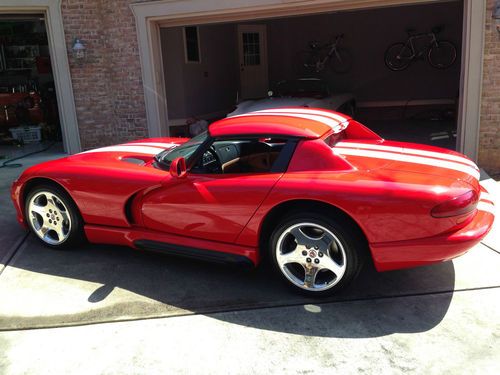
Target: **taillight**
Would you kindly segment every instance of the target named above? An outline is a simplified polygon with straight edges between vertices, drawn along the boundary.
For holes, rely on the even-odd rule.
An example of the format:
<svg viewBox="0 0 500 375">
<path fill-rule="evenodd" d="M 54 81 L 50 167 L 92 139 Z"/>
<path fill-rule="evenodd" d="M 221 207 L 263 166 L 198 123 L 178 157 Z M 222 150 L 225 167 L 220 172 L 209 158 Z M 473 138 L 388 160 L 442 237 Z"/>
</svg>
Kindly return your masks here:
<svg viewBox="0 0 500 375">
<path fill-rule="evenodd" d="M 464 194 L 440 204 L 436 206 L 431 210 L 431 214 L 433 217 L 440 218 L 456 216 L 462 215 L 473 211 L 476 207 L 478 200 L 478 195 L 475 191 L 471 190 Z"/>
</svg>

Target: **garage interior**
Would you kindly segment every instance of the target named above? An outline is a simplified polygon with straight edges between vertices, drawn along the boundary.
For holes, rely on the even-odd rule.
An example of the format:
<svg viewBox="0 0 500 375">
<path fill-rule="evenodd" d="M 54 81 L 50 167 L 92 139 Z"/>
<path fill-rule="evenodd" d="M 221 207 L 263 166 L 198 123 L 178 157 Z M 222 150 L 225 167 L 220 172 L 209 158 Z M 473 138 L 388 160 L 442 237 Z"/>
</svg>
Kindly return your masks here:
<svg viewBox="0 0 500 375">
<path fill-rule="evenodd" d="M 47 33 L 43 14 L 5 14 L 0 16 L 0 158 L 7 160 L 31 152 L 45 149 L 49 145 L 55 145 L 54 149 L 62 149 L 62 139 L 54 81 L 51 65 Z"/>
<path fill-rule="evenodd" d="M 356 101 L 355 118 L 386 139 L 423 143 L 456 150 L 457 117 L 460 88 L 461 54 L 463 19 L 463 1 L 456 1 L 345 11 L 251 21 L 196 25 L 184 27 L 162 27 L 160 32 L 163 66 L 170 135 L 178 136 L 189 135 L 189 129 L 185 122 L 191 118 L 204 119 L 211 122 L 224 117 L 233 110 L 237 102 L 250 98 L 266 97 L 268 89 L 274 90 L 279 81 L 309 77 L 325 80 L 333 94 L 352 93 Z M 426 49 L 430 41 L 426 36 L 415 41 L 415 50 L 424 52 L 403 71 L 392 71 L 385 65 L 384 56 L 389 46 L 397 42 L 404 42 L 409 38 L 408 29 L 414 29 L 413 33 L 429 33 L 438 26 L 442 29 L 436 35 L 438 40 L 450 41 L 456 48 L 457 60 L 447 69 L 438 69 L 428 64 Z M 319 72 L 304 72 L 297 68 L 301 66 L 298 56 L 309 48 L 310 42 L 315 41 L 323 45 L 333 41 L 337 34 L 345 34 L 340 45 L 350 53 L 352 61 L 347 72 L 338 73 L 328 67 Z M 252 47 L 256 40 L 242 40 L 244 32 L 258 34 L 259 47 Z M 249 77 L 243 75 L 256 65 L 260 67 Z M 256 89 L 249 95 L 248 84 L 249 79 Z M 247 43 L 246 52 L 242 50 L 243 43 Z"/>
</svg>

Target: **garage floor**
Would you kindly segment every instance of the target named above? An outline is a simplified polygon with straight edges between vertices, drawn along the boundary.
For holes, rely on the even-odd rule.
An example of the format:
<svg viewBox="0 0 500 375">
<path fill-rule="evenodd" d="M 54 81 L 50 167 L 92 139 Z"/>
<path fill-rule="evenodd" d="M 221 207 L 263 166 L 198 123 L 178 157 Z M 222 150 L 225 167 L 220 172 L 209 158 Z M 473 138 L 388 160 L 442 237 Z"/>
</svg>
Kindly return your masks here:
<svg viewBox="0 0 500 375">
<path fill-rule="evenodd" d="M 497 318 L 500 314 L 500 231 L 497 226 L 486 239 L 464 256 L 453 261 L 416 269 L 379 273 L 367 269 L 351 287 L 335 297 L 325 300 L 307 299 L 292 293 L 265 267 L 250 271 L 137 252 L 123 247 L 90 245 L 67 252 L 48 250 L 18 227 L 10 201 L 3 198 L 0 242 L 8 247 L 0 255 L 0 373 L 52 372 L 56 367 L 59 373 L 162 373 L 166 367 L 180 373 L 226 373 L 230 367 L 232 373 L 279 372 L 310 372 L 325 373 L 335 369 L 342 372 L 391 373 L 471 373 L 492 374 L 500 354 L 498 340 L 500 333 Z M 8 197 L 8 186 L 22 169 L 0 169 L 2 196 Z M 500 196 L 498 183 L 490 179 L 482 182 L 496 198 Z M 56 156 L 45 153 L 24 161 L 28 165 Z"/>
</svg>

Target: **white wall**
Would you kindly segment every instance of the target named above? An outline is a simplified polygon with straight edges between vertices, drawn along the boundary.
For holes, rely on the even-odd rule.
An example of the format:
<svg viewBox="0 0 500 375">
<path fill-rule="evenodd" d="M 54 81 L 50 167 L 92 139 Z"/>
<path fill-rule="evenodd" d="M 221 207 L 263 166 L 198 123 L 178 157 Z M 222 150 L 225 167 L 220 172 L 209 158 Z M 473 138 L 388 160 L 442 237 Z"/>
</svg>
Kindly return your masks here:
<svg viewBox="0 0 500 375">
<path fill-rule="evenodd" d="M 236 24 L 223 24 L 219 25 L 199 26 L 201 63 L 186 63 L 184 57 L 183 28 L 161 28 L 162 53 L 164 64 L 164 71 L 169 119 L 176 119 L 204 115 L 220 111 L 226 111 L 234 104 L 239 84 L 236 38 Z"/>
</svg>

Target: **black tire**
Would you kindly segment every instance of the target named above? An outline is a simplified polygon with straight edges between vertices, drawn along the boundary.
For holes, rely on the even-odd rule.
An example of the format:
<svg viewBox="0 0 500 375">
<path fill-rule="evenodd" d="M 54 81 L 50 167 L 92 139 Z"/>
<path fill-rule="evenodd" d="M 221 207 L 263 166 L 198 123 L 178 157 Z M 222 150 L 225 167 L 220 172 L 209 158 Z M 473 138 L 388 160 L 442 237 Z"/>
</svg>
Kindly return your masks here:
<svg viewBox="0 0 500 375">
<path fill-rule="evenodd" d="M 83 220 L 77 206 L 67 192 L 62 188 L 52 184 L 40 184 L 33 187 L 27 194 L 24 204 L 24 212 L 27 224 L 30 230 L 44 245 L 54 249 L 63 250 L 71 249 L 77 247 L 85 242 L 85 237 L 83 229 Z M 30 209 L 30 204 L 33 209 L 36 207 L 44 210 L 43 215 L 39 212 Z M 41 233 L 45 227 L 47 230 L 43 239 Z M 45 212 L 51 207 L 55 208 L 49 212 Z M 44 198 L 46 203 L 43 206 Z M 58 234 L 59 229 L 62 235 Z"/>
<path fill-rule="evenodd" d="M 353 61 L 352 55 L 349 50 L 345 49 L 338 49 L 330 58 L 330 66 L 333 71 L 338 74 L 343 74 L 347 73 L 351 70 Z"/>
<path fill-rule="evenodd" d="M 456 60 L 457 56 L 457 52 L 456 48 L 452 42 L 446 41 L 439 41 L 428 50 L 428 60 L 429 64 L 435 68 L 440 69 L 444 69 L 448 68 L 453 65 Z"/>
<path fill-rule="evenodd" d="M 411 49 L 404 43 L 396 43 L 390 46 L 389 46 L 385 53 L 384 58 L 385 63 L 388 68 L 393 71 L 401 71 L 407 68 L 410 64 L 413 59 L 413 53 Z"/>
<path fill-rule="evenodd" d="M 358 274 L 363 264 L 366 244 L 363 239 L 351 224 L 343 220 L 332 217 L 323 212 L 313 212 L 305 213 L 295 212 L 284 218 L 276 227 L 270 237 L 268 247 L 268 256 L 271 261 L 273 270 L 279 274 L 284 282 L 294 290 L 310 297 L 323 297 L 331 295 L 348 285 Z M 298 227 L 301 234 L 307 233 L 305 241 L 313 241 L 309 244 L 300 244 L 295 234 Z M 307 269 L 317 268 L 312 285 Z M 332 234 L 335 239 L 327 246 Z M 332 261 L 335 267 L 329 268 Z M 316 249 L 315 244 L 319 245 Z"/>
</svg>

